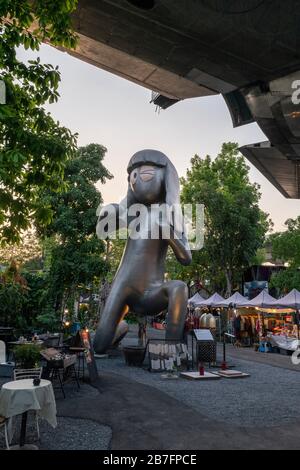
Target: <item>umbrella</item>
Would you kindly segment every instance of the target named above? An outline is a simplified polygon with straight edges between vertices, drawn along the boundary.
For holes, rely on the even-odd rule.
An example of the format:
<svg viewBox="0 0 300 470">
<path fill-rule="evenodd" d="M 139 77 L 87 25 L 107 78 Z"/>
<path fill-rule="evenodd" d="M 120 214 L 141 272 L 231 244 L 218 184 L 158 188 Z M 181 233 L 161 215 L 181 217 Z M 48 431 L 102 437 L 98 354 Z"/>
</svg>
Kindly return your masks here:
<svg viewBox="0 0 300 470">
<path fill-rule="evenodd" d="M 228 307 L 231 305 L 236 308 L 247 306 L 247 304 L 250 302 L 238 292 L 236 292 L 230 297 L 224 300 L 223 304 L 221 305 L 220 303 L 219 307 Z"/>
<path fill-rule="evenodd" d="M 269 293 L 265 290 L 264 290 L 254 298 L 251 300 L 246 302 L 243 306 L 263 308 L 271 308 L 275 306 L 277 302 L 275 298 L 268 294 Z"/>
<path fill-rule="evenodd" d="M 300 308 L 300 293 L 297 289 L 293 289 L 292 291 L 285 296 L 275 301 L 276 305 L 277 306 L 283 308 L 287 307 L 292 309 L 299 310 Z"/>
<path fill-rule="evenodd" d="M 198 293 L 195 294 L 195 295 L 188 300 L 188 305 L 193 307 L 197 307 L 200 302 L 204 301 L 204 298 Z"/>
<path fill-rule="evenodd" d="M 217 308 L 218 307 L 222 307 L 222 303 L 223 305 L 225 301 L 225 299 L 217 293 L 216 293 L 207 299 L 202 301 L 197 304 L 197 307 L 213 307 Z"/>
</svg>

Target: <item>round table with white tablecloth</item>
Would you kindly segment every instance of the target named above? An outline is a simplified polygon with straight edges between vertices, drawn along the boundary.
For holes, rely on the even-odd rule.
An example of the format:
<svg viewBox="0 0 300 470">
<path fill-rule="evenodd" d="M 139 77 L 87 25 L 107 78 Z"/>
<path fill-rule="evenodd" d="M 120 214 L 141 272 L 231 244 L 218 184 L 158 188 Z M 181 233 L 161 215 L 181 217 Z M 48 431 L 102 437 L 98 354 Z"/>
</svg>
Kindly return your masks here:
<svg viewBox="0 0 300 470">
<path fill-rule="evenodd" d="M 12 381 L 4 384 L 0 392 L 0 415 L 4 416 L 8 418 L 21 414 L 22 414 L 22 424 L 20 440 L 20 446 L 24 446 L 26 431 L 27 412 L 30 410 L 35 410 L 41 418 L 46 419 L 52 427 L 56 427 L 57 423 L 56 416 L 56 404 L 52 385 L 50 381 L 45 380 L 41 380 L 39 385 L 33 385 L 33 379 L 25 379 L 23 380 Z"/>
</svg>

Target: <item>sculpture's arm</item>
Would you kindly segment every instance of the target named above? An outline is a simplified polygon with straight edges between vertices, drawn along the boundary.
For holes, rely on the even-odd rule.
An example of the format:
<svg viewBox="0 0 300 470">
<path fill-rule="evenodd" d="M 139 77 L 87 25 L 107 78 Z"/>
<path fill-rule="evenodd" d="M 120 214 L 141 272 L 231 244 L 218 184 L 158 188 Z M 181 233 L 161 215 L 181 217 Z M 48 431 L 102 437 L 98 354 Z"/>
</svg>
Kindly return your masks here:
<svg viewBox="0 0 300 470">
<path fill-rule="evenodd" d="M 170 227 L 170 235 L 169 244 L 171 247 L 177 260 L 183 265 L 186 266 L 190 264 L 192 260 L 192 257 L 188 241 L 186 237 L 185 233 L 182 233 L 182 237 L 180 238 L 175 236 L 173 227 Z"/>
<path fill-rule="evenodd" d="M 114 233 L 119 230 L 127 227 L 127 208 L 126 199 L 123 199 L 120 204 L 110 204 L 99 208 L 97 212 L 98 218 L 97 226 L 96 230 L 98 237 L 102 239 L 106 239 L 110 234 Z"/>
</svg>

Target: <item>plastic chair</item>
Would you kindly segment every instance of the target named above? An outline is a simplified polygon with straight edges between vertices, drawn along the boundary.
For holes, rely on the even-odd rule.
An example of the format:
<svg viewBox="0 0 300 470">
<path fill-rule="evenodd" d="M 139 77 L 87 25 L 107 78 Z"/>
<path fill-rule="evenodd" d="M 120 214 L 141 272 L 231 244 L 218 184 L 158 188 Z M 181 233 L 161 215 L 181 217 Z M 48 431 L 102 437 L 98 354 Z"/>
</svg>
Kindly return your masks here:
<svg viewBox="0 0 300 470">
<path fill-rule="evenodd" d="M 40 368 L 30 369 L 15 369 L 14 372 L 14 380 L 33 379 L 37 378 L 41 379 L 43 369 L 41 366 Z M 39 413 L 35 412 L 36 425 L 38 440 L 40 440 L 40 434 L 38 418 L 38 414 Z"/>
<path fill-rule="evenodd" d="M 40 368 L 28 369 L 14 369 L 14 380 L 32 379 L 36 378 L 41 379 L 42 373 L 43 368 L 41 366 Z"/>
</svg>

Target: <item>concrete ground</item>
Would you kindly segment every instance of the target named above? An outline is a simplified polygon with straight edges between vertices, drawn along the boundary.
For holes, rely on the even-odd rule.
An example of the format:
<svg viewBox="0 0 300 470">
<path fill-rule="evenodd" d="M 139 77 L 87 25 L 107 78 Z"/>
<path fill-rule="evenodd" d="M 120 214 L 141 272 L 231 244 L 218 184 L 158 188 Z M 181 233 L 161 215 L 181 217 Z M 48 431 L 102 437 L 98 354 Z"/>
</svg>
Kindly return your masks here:
<svg viewBox="0 0 300 470">
<path fill-rule="evenodd" d="M 84 384 L 79 392 L 71 387 L 65 400 L 57 392 L 58 426 L 57 433 L 50 431 L 48 424 L 43 424 L 41 447 L 50 449 L 61 448 L 75 448 L 125 450 L 147 449 L 152 450 L 241 449 L 300 449 L 300 373 L 300 366 L 291 366 L 290 357 L 259 353 L 245 349 L 234 349 L 229 345 L 227 349 L 230 362 L 234 362 L 237 369 L 250 373 L 250 378 L 232 380 L 226 379 L 210 382 L 195 382 L 182 379 L 172 380 L 163 379 L 160 373 L 151 373 L 144 369 L 126 367 L 121 350 L 108 359 L 98 359 L 99 380 L 95 387 Z M 136 329 L 131 327 L 131 332 L 123 343 L 127 344 L 136 342 Z M 161 332 L 149 330 L 150 335 L 159 336 Z"/>
</svg>

